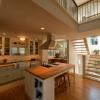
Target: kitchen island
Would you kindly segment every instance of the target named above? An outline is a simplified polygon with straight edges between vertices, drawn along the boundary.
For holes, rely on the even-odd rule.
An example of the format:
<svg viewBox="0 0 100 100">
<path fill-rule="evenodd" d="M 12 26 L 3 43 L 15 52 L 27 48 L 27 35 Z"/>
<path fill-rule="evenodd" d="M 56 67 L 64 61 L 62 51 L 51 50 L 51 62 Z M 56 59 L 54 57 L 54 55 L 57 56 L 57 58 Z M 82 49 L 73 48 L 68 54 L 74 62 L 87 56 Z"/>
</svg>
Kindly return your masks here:
<svg viewBox="0 0 100 100">
<path fill-rule="evenodd" d="M 61 63 L 56 62 L 55 64 L 50 65 L 50 67 L 37 66 L 37 67 L 27 69 L 25 72 L 25 87 L 27 95 L 29 96 L 31 100 L 54 100 L 55 98 L 55 78 L 60 75 L 68 71 L 73 68 L 73 70 L 75 66 L 71 64 Z"/>
</svg>

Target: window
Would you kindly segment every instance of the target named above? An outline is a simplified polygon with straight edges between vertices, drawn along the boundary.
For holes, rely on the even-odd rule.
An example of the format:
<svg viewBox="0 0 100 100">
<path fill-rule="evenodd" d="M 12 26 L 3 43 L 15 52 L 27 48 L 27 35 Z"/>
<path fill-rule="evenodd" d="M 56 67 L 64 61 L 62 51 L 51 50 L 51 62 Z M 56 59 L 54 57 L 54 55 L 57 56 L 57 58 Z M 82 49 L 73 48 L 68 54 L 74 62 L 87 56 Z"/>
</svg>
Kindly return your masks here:
<svg viewBox="0 0 100 100">
<path fill-rule="evenodd" d="M 98 40 L 97 37 L 93 37 L 92 39 L 91 37 L 91 45 L 97 45 L 98 44 Z"/>
</svg>

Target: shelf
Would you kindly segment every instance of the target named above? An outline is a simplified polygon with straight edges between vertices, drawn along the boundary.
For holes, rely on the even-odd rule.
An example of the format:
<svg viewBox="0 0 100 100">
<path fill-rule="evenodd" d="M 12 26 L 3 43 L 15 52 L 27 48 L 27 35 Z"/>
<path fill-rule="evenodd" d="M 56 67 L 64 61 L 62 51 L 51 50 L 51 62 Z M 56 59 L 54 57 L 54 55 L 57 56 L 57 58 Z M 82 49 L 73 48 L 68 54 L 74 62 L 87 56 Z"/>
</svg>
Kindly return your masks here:
<svg viewBox="0 0 100 100">
<path fill-rule="evenodd" d="M 42 87 L 43 89 L 43 85 L 42 81 L 39 80 L 35 78 L 35 100 L 43 100 L 43 90 Z"/>
</svg>

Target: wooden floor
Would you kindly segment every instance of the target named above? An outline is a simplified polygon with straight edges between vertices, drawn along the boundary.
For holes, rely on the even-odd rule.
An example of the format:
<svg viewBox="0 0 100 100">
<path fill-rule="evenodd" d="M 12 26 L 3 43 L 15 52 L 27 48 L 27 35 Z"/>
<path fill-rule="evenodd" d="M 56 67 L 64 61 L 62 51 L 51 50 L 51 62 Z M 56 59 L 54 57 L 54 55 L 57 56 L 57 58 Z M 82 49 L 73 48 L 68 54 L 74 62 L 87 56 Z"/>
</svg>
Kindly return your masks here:
<svg viewBox="0 0 100 100">
<path fill-rule="evenodd" d="M 100 100 L 100 83 L 98 82 L 87 79 L 84 79 L 79 76 L 77 76 L 75 80 L 75 84 L 74 85 L 72 81 L 71 83 L 71 87 L 69 88 L 67 88 L 67 90 L 58 94 L 57 96 L 56 94 L 55 100 Z M 10 84 L 10 87 L 4 90 L 2 88 L 2 91 L 0 91 L 0 100 L 29 100 L 26 95 L 25 93 L 24 84 L 18 84 L 20 85 L 16 85 L 14 86 L 13 84 L 12 88 Z M 5 86 L 1 86 L 1 88 L 3 87 Z M 8 85 L 9 87 L 9 84 Z"/>
</svg>

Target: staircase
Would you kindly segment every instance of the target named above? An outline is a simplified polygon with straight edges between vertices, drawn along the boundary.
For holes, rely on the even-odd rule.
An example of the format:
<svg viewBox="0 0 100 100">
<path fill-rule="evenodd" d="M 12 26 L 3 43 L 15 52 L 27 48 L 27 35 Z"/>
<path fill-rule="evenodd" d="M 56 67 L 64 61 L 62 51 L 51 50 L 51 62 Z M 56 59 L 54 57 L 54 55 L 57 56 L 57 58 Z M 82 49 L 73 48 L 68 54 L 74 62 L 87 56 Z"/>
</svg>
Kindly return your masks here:
<svg viewBox="0 0 100 100">
<path fill-rule="evenodd" d="M 89 78 L 95 80 L 100 81 L 100 55 L 90 55 L 88 59 L 88 63 L 86 65 L 85 71 L 85 75 L 83 75 L 87 78 Z"/>
<path fill-rule="evenodd" d="M 89 48 L 88 50 L 87 40 L 85 38 L 83 39 L 72 40 L 72 43 L 74 47 L 75 52 L 78 54 L 85 55 L 89 54 Z"/>
</svg>

